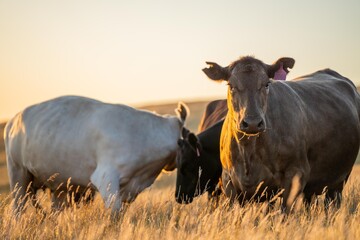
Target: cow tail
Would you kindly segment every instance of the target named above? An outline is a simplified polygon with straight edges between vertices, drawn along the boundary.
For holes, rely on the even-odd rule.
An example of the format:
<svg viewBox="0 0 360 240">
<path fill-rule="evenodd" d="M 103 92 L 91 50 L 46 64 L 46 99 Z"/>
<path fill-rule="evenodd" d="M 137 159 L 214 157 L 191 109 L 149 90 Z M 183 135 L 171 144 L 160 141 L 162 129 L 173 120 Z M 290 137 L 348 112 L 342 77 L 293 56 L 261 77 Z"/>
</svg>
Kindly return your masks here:
<svg viewBox="0 0 360 240">
<path fill-rule="evenodd" d="M 178 105 L 177 109 L 175 109 L 175 111 L 182 125 L 186 124 L 185 123 L 186 118 L 190 115 L 190 112 L 186 104 L 182 102 L 179 102 Z"/>
</svg>

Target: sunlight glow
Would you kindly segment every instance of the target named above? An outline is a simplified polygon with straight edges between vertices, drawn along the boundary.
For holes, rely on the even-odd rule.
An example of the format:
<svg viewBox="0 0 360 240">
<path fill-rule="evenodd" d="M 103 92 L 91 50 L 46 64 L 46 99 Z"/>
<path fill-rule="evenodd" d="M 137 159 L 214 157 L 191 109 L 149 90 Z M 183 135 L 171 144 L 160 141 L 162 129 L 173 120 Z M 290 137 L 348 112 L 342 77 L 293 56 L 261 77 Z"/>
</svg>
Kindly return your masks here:
<svg viewBox="0 0 360 240">
<path fill-rule="evenodd" d="M 205 61 L 214 61 L 225 66 L 242 55 L 254 55 L 268 64 L 283 56 L 293 57 L 296 61 L 294 69 L 290 73 L 289 79 L 321 69 L 330 67 L 360 85 L 360 14 L 360 1 L 350 0 L 345 4 L 339 1 L 311 1 L 291 2 L 282 0 L 274 2 L 229 1 L 225 4 L 220 4 L 216 1 L 185 1 L 178 3 L 161 0 L 153 2 L 127 1 L 50 1 L 42 0 L 30 1 L 0 1 L 0 79 L 1 83 L 0 104 L 0 120 L 8 118 L 29 105 L 62 95 L 74 94 L 86 96 L 108 102 L 139 105 L 151 102 L 161 102 L 194 99 L 203 99 L 226 98 L 226 88 L 208 80 L 201 70 L 206 66 Z"/>
</svg>

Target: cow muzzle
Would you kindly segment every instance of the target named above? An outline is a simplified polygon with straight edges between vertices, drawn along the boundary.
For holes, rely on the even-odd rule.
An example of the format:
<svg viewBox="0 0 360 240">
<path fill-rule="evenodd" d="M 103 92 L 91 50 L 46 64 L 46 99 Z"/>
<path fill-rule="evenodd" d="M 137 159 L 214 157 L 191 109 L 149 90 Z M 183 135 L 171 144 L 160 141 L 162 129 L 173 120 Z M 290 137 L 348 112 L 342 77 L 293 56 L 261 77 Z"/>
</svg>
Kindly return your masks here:
<svg viewBox="0 0 360 240">
<path fill-rule="evenodd" d="M 256 135 L 264 131 L 265 129 L 265 124 L 263 119 L 261 118 L 244 118 L 240 123 L 240 131 L 246 134 L 247 135 Z"/>
</svg>

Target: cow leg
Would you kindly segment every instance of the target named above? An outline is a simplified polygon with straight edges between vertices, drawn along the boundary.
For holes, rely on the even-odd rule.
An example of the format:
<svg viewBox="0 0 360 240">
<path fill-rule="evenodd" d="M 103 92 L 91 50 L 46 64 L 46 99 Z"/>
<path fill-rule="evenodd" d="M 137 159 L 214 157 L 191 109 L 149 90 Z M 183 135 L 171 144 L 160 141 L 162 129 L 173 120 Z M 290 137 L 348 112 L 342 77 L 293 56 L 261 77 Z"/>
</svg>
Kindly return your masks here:
<svg viewBox="0 0 360 240">
<path fill-rule="evenodd" d="M 350 175 L 349 173 L 344 180 L 335 187 L 329 188 L 325 195 L 325 207 L 326 211 L 330 206 L 330 204 L 333 202 L 336 208 L 339 209 L 341 205 L 342 198 L 342 194 L 343 188 L 348 179 Z"/>
<path fill-rule="evenodd" d="M 311 205 L 313 200 L 314 195 L 312 194 L 310 194 L 304 193 L 304 200 L 303 198 L 304 203 L 307 208 L 310 208 Z"/>
<path fill-rule="evenodd" d="M 281 206 L 283 212 L 289 213 L 293 205 L 296 201 L 303 191 L 307 181 L 307 178 L 304 172 L 298 169 L 293 169 L 295 170 L 289 171 L 289 169 L 285 175 L 284 182 L 284 186 L 283 201 Z"/>
<path fill-rule="evenodd" d="M 101 195 L 104 201 L 106 209 L 111 207 L 112 215 L 113 217 L 117 217 L 121 209 L 122 205 L 121 196 L 120 197 L 119 187 L 120 175 L 118 171 L 111 166 L 98 165 L 96 169 L 92 175 L 90 179 L 92 183 L 97 189 Z"/>
<path fill-rule="evenodd" d="M 86 187 L 84 190 L 78 191 L 74 193 L 74 201 L 77 205 L 78 204 L 82 203 L 87 204 L 91 203 L 94 199 L 95 195 L 95 191 L 89 187 Z"/>
<path fill-rule="evenodd" d="M 16 215 L 20 214 L 24 209 L 26 203 L 29 198 L 34 202 L 35 202 L 35 190 L 33 186 L 32 187 L 33 176 L 27 169 L 19 167 L 13 166 L 12 164 L 8 164 L 9 169 L 9 173 L 10 189 L 14 198 L 13 209 Z"/>
<path fill-rule="evenodd" d="M 319 206 L 319 201 L 317 195 L 312 192 L 304 192 L 304 196 L 303 200 L 304 202 L 304 206 L 306 211 L 309 215 L 309 217 L 311 213 L 314 212 L 313 210 L 318 208 Z"/>
<path fill-rule="evenodd" d="M 315 198 L 315 195 L 306 193 L 304 193 L 304 199 L 303 197 L 304 205 L 305 207 L 308 212 L 310 212 L 310 210 L 313 203 L 315 207 L 316 205 L 317 207 L 317 202 Z"/>
<path fill-rule="evenodd" d="M 324 203 L 325 209 L 326 210 L 328 210 L 332 204 L 334 205 L 336 209 L 339 209 L 341 205 L 342 195 L 342 191 L 336 190 L 328 190 L 325 195 Z"/>
<path fill-rule="evenodd" d="M 237 192 L 231 180 L 230 176 L 223 171 L 222 176 L 222 180 L 221 184 L 225 194 L 229 199 L 229 205 L 232 206 L 235 201 L 235 200 L 239 200 L 239 195 L 238 197 Z M 240 205 L 242 205 L 242 202 L 239 201 Z"/>
<path fill-rule="evenodd" d="M 63 210 L 64 208 L 69 206 L 68 195 L 69 194 L 65 191 L 61 189 L 56 189 L 55 191 L 51 193 L 52 207 L 52 209 L 57 210 Z"/>
<path fill-rule="evenodd" d="M 222 194 L 222 190 L 218 187 L 220 186 L 216 186 L 215 189 L 211 190 L 208 190 L 208 202 L 209 200 L 211 207 L 212 205 L 212 209 L 218 208 L 219 204 L 220 196 Z"/>
<path fill-rule="evenodd" d="M 67 207 L 71 206 L 74 204 L 76 205 L 82 203 L 87 204 L 94 200 L 95 192 L 94 190 L 90 188 L 80 189 L 78 188 L 73 190 L 67 191 L 63 189 L 65 188 L 59 188 L 52 192 L 51 194 L 52 208 L 55 210 L 62 210 Z"/>
</svg>

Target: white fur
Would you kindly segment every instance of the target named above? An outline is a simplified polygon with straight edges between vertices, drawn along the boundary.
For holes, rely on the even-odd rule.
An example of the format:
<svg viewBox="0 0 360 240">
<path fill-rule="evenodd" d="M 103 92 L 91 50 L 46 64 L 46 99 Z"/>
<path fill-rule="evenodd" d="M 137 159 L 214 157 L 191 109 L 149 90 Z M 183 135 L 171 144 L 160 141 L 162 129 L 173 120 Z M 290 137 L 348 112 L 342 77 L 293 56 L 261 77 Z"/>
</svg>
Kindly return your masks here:
<svg viewBox="0 0 360 240">
<path fill-rule="evenodd" d="M 112 207 L 113 212 L 118 212 L 121 208 L 123 202 L 132 202 L 141 191 L 152 184 L 165 165 L 172 161 L 175 156 L 182 125 L 178 117 L 172 116 L 161 116 L 147 111 L 139 110 L 123 105 L 108 104 L 82 97 L 72 96 L 65 96 L 32 106 L 19 113 L 8 122 L 4 135 L 11 190 L 14 190 L 16 184 L 25 189 L 31 180 L 35 189 L 43 185 L 53 191 L 62 183 L 66 183 L 71 177 L 71 184 L 85 187 L 90 183 L 94 185 L 101 195 L 107 207 Z M 59 175 L 52 181 L 46 181 L 55 173 Z M 20 190 L 19 196 L 25 195 L 25 190 Z M 20 207 L 15 202 L 15 208 Z"/>
</svg>

